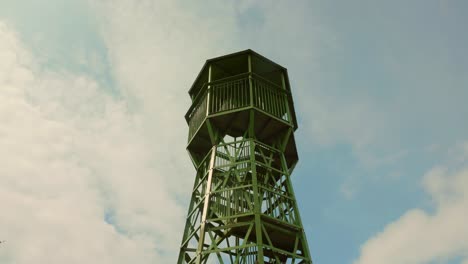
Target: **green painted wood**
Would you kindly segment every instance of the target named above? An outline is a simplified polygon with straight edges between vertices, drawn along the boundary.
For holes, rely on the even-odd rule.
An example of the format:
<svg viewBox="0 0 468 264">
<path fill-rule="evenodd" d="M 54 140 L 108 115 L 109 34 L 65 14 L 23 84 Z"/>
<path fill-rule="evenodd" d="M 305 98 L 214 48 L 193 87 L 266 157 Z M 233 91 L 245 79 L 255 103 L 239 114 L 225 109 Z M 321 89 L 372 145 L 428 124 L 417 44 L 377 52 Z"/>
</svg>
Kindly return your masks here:
<svg viewBox="0 0 468 264">
<path fill-rule="evenodd" d="M 298 158 L 293 138 L 294 130 L 297 128 L 289 85 L 285 80 L 287 76 L 286 69 L 249 50 L 217 59 L 208 60 L 191 90 L 192 104 L 186 115 L 189 131 L 188 150 L 197 172 L 193 189 L 177 263 L 226 263 L 247 264 L 270 263 L 312 263 L 290 177 Z"/>
</svg>

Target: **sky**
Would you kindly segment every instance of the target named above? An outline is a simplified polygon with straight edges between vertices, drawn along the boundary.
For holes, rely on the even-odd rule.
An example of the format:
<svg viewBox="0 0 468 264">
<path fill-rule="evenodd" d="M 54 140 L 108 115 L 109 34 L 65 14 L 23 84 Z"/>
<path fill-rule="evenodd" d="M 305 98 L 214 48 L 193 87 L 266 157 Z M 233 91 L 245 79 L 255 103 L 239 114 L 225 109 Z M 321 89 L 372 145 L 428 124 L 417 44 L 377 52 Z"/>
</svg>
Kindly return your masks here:
<svg viewBox="0 0 468 264">
<path fill-rule="evenodd" d="M 187 92 L 206 59 L 250 48 L 288 69 L 299 125 L 296 135 L 300 161 L 291 177 L 314 264 L 421 263 L 468 264 L 468 78 L 468 35 L 466 31 L 468 2 L 460 0 L 252 1 L 112 0 L 95 1 L 77 0 L 18 0 L 0 2 L 0 242 L 0 264 L 45 263 L 176 263 L 195 172 L 185 149 L 188 129 L 183 116 L 191 104 Z"/>
</svg>

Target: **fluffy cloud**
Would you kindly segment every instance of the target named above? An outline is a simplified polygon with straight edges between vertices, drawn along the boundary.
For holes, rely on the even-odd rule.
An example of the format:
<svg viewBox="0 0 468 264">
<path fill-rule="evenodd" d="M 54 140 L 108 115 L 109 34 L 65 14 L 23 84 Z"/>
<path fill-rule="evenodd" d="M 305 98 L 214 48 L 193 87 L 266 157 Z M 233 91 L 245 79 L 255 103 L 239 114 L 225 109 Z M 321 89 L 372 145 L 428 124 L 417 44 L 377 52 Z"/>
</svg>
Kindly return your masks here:
<svg viewBox="0 0 468 264">
<path fill-rule="evenodd" d="M 136 1 L 119 0 L 89 3 L 99 21 L 99 32 L 106 46 L 118 96 L 111 96 L 90 76 L 44 69 L 22 44 L 12 29 L 2 24 L 0 34 L 0 124 L 0 157 L 5 165 L 0 168 L 0 197 L 4 216 L 0 220 L 0 234 L 7 242 L 0 252 L 0 263 L 70 263 L 85 262 L 116 263 L 133 261 L 142 263 L 151 262 L 170 263 L 175 258 L 182 233 L 187 200 L 194 173 L 185 152 L 186 126 L 183 116 L 189 103 L 186 92 L 205 59 L 245 48 L 253 48 L 275 59 L 279 58 L 288 66 L 288 58 L 305 63 L 312 60 L 311 48 L 313 43 L 308 34 L 301 36 L 289 29 L 305 25 L 317 25 L 310 20 L 305 4 L 292 7 L 287 3 L 273 4 L 245 1 L 238 7 L 215 1 L 203 5 L 183 3 L 176 1 Z M 92 69 L 101 68 L 85 60 L 79 60 L 80 64 Z M 262 19 L 245 23 L 244 18 L 258 18 Z M 174 201 L 183 196 L 183 206 Z M 284 47 L 291 47 L 291 52 L 287 54 Z M 291 42 L 290 38 L 305 40 Z M 286 9 L 294 10 L 285 14 Z"/>
<path fill-rule="evenodd" d="M 90 5 L 99 19 L 99 31 L 106 45 L 112 67 L 111 70 L 121 95 L 128 104 L 131 111 L 137 111 L 141 116 L 143 130 L 148 141 L 148 146 L 152 147 L 159 157 L 156 161 L 167 175 L 164 180 L 170 190 L 176 193 L 187 192 L 193 183 L 194 170 L 189 166 L 187 154 L 185 150 L 187 135 L 187 126 L 183 117 L 190 103 L 187 92 L 206 59 L 234 51 L 233 39 L 236 35 L 236 27 L 232 8 L 216 1 L 202 5 L 169 1 L 137 1 L 120 0 L 114 1 L 91 2 Z M 206 10 L 205 5 L 210 5 L 210 13 Z"/>
<path fill-rule="evenodd" d="M 1 202 L 0 239 L 7 241 L 0 250 L 0 263 L 130 263 L 172 263 L 177 256 L 194 172 L 185 149 L 187 130 L 183 116 L 190 102 L 186 92 L 206 58 L 233 51 L 230 44 L 236 30 L 234 10 L 214 0 L 211 7 L 217 10 L 216 15 L 208 14 L 202 6 L 193 5 L 188 12 L 176 1 L 121 1 L 90 3 L 95 16 L 100 18 L 98 32 L 105 43 L 110 62 L 110 74 L 114 77 L 116 94 L 112 94 L 89 75 L 46 69 L 41 63 L 46 54 L 36 57 L 21 42 L 12 28 L 0 23 L 0 149 L 0 198 Z M 82 65 L 90 62 L 79 60 Z"/>
<path fill-rule="evenodd" d="M 456 258 L 463 258 L 462 263 L 468 262 L 468 228 L 466 224 L 468 220 L 468 169 L 466 156 L 468 150 L 458 156 L 465 158 L 465 164 L 454 170 L 452 166 L 440 166 L 432 169 L 424 176 L 423 183 L 424 188 L 432 198 L 435 206 L 434 212 L 430 212 L 420 209 L 413 209 L 408 211 L 397 220 L 388 225 L 383 231 L 367 241 L 361 248 L 361 255 L 355 264 L 379 263 L 406 263 L 410 264 L 440 262 Z"/>
<path fill-rule="evenodd" d="M 185 212 L 185 208 L 177 204 L 167 187 L 166 177 L 188 177 L 179 173 L 189 166 L 175 170 L 179 175 L 168 174 L 169 170 L 183 160 L 172 160 L 153 148 L 152 140 L 144 131 L 145 116 L 129 108 L 127 102 L 109 95 L 92 79 L 87 76 L 50 71 L 41 67 L 20 41 L 12 28 L 0 22 L 0 160 L 0 196 L 1 206 L 0 229 L 1 240 L 7 240 L 0 247 L 0 263 L 123 263 L 136 262 L 140 263 L 171 262 L 177 249 Z M 157 123 L 162 115 L 155 115 L 152 121 Z M 156 139 L 167 135 L 155 134 Z"/>
</svg>

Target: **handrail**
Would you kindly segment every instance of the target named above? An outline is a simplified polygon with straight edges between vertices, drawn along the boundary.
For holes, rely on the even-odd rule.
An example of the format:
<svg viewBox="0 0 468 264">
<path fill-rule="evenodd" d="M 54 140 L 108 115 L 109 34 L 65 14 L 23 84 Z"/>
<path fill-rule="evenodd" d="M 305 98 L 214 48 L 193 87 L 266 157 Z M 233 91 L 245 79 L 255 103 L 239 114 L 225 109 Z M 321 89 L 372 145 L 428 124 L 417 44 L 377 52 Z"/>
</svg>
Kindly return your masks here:
<svg viewBox="0 0 468 264">
<path fill-rule="evenodd" d="M 259 145 L 264 148 L 270 150 L 274 151 L 278 153 L 281 153 L 281 150 L 272 146 L 266 144 L 260 141 L 248 138 L 243 138 L 243 139 L 235 141 L 236 142 L 226 142 L 220 143 L 216 146 L 221 147 L 236 144 L 253 141 L 254 144 Z"/>
<path fill-rule="evenodd" d="M 285 89 L 284 90 L 282 86 L 275 83 L 267 79 L 256 73 L 252 72 L 252 76 L 256 78 L 253 79 L 260 79 L 260 80 L 265 82 L 278 88 L 282 91 L 286 93 L 289 93 L 289 91 Z"/>
<path fill-rule="evenodd" d="M 225 82 L 226 81 L 238 79 L 238 78 L 247 76 L 250 74 L 248 73 L 242 73 L 240 74 L 239 74 L 227 77 L 213 81 L 208 83 L 209 85 L 213 85 L 219 83 Z"/>
<path fill-rule="evenodd" d="M 202 89 L 197 95 L 195 99 L 192 103 L 192 104 L 185 115 L 185 118 L 188 123 L 189 121 L 189 117 L 190 113 L 192 113 L 194 108 L 197 106 L 198 106 L 199 102 L 203 96 L 201 96 L 201 92 L 203 91 L 206 92 L 206 90 L 205 88 L 207 83 L 205 83 L 202 87 Z"/>
<path fill-rule="evenodd" d="M 293 201 L 294 199 L 292 197 L 285 195 L 286 191 L 283 192 L 285 193 L 281 193 L 272 189 L 267 187 L 267 186 L 262 184 L 261 182 L 259 185 L 258 183 L 258 188 L 264 189 L 265 190 L 273 194 L 275 194 L 282 197 L 283 198 Z"/>
<path fill-rule="evenodd" d="M 267 79 L 256 73 L 252 72 L 251 73 L 247 72 L 249 73 L 243 73 L 216 80 L 211 82 L 203 83 L 202 87 L 195 97 L 195 98 L 191 106 L 187 112 L 185 116 L 185 120 L 189 121 L 188 118 L 189 114 L 193 111 L 193 108 L 197 105 L 200 98 L 203 98 L 202 93 L 203 95 L 206 91 L 208 86 L 217 84 L 232 80 L 241 79 L 241 77 L 252 75 L 253 79 L 259 79 L 259 80 L 276 87 L 279 89 L 274 91 L 278 91 L 282 93 L 290 94 L 290 92 L 279 85 Z M 267 88 L 272 89 L 271 87 L 267 86 L 266 85 Z"/>
<path fill-rule="evenodd" d="M 186 121 L 189 121 L 188 117 L 193 110 L 193 109 L 199 102 L 200 98 L 203 98 L 202 93 L 203 95 L 206 91 L 208 86 L 213 85 L 224 82 L 237 79 L 242 79 L 239 77 L 244 77 L 249 75 L 251 73 L 243 73 L 239 74 L 220 79 L 211 82 L 207 82 L 203 84 L 200 90 L 195 97 L 190 108 L 188 110 L 185 116 Z"/>
<path fill-rule="evenodd" d="M 261 141 L 254 140 L 254 142 L 256 145 L 260 145 L 260 146 L 269 150 L 273 150 L 275 152 L 280 153 L 282 152 L 278 149 L 274 147 L 261 142 Z"/>
<path fill-rule="evenodd" d="M 284 102 L 279 98 L 284 96 L 289 98 L 291 95 L 290 91 L 284 89 L 279 85 L 253 72 L 248 73 L 243 73 L 220 79 L 210 82 L 204 83 L 194 99 L 192 104 L 185 115 L 185 119 L 189 125 L 191 125 L 196 115 L 197 120 L 202 116 L 209 115 L 213 111 L 217 113 L 226 110 L 230 110 L 229 106 L 230 107 L 238 108 L 250 105 L 247 101 L 229 101 L 231 105 L 217 105 L 212 99 L 207 96 L 210 91 L 214 91 L 213 98 L 218 98 L 216 94 L 219 88 L 216 86 L 233 84 L 238 81 L 243 82 L 242 86 L 242 90 L 239 90 L 240 94 L 245 93 L 244 89 L 249 89 L 249 83 L 247 77 L 252 80 L 251 84 L 254 91 L 255 98 L 260 96 L 265 99 L 258 98 L 260 105 L 251 105 L 251 107 L 259 107 L 259 110 L 265 111 L 282 120 L 289 122 L 289 117 L 282 117 L 288 105 L 280 102 Z M 207 113 L 203 113 L 204 110 L 200 107 L 202 103 L 207 103 Z M 226 91 L 231 91 L 237 93 L 237 89 L 230 88 Z M 268 104 L 263 104 L 270 99 L 274 100 Z M 223 90 L 219 90 L 221 94 L 225 93 L 223 88 Z M 248 91 L 247 93 L 247 99 L 248 101 Z M 198 126 L 194 122 L 193 125 Z M 225 109 L 227 106 L 229 109 Z"/>
<path fill-rule="evenodd" d="M 218 144 L 218 147 L 222 147 L 224 146 L 236 144 L 243 143 L 251 140 L 249 139 L 240 139 L 242 140 L 237 140 L 233 142 L 227 142 L 227 143 L 225 142 Z"/>
</svg>

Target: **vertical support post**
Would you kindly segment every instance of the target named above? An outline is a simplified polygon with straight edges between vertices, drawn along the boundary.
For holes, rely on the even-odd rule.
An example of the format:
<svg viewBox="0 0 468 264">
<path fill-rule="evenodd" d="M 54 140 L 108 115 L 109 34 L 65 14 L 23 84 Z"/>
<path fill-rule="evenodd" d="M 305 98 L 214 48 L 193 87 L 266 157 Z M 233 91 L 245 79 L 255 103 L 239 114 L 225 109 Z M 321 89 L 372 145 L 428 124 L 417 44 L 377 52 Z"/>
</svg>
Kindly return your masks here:
<svg viewBox="0 0 468 264">
<path fill-rule="evenodd" d="M 253 91 L 252 76 L 252 69 L 251 54 L 248 54 L 248 75 L 249 83 L 250 101 L 250 107 L 254 107 L 254 95 Z"/>
<path fill-rule="evenodd" d="M 196 199 L 195 190 L 200 180 L 200 176 L 197 168 L 197 173 L 193 188 L 192 189 L 192 193 L 191 200 L 187 214 L 187 217 L 183 235 L 183 237 L 182 242 L 188 236 L 191 225 L 190 218 L 190 213 L 194 208 L 196 201 Z M 182 263 L 183 260 L 185 256 L 185 252 L 183 252 L 182 246 L 179 254 L 178 262 L 176 263 Z"/>
<path fill-rule="evenodd" d="M 261 199 L 260 199 L 258 182 L 256 168 L 255 152 L 254 127 L 254 119 L 255 115 L 254 110 L 250 110 L 249 131 L 250 159 L 252 178 L 252 185 L 254 201 L 254 223 L 255 227 L 257 250 L 258 248 L 257 257 L 257 263 L 262 264 L 264 263 L 263 240 L 262 232 L 261 211 Z"/>
<path fill-rule="evenodd" d="M 207 91 L 207 95 L 206 100 L 207 100 L 206 104 L 207 104 L 206 116 L 208 116 L 210 114 L 211 100 L 211 86 L 210 84 L 212 80 L 212 67 L 211 62 L 208 67 L 208 80 Z"/>
<path fill-rule="evenodd" d="M 287 144 L 293 132 L 293 128 L 291 127 L 290 126 L 284 134 L 283 137 L 280 142 L 279 149 L 284 153 L 286 150 Z"/>
<path fill-rule="evenodd" d="M 291 112 L 290 112 L 291 110 L 289 106 L 289 98 L 290 94 L 287 93 L 286 85 L 284 76 L 284 72 L 281 72 L 281 76 L 282 86 L 286 96 L 285 97 L 283 100 L 285 100 L 286 109 L 287 113 L 288 121 L 289 123 L 293 123 Z"/>
<path fill-rule="evenodd" d="M 198 243 L 197 254 L 197 258 L 196 262 L 197 264 L 201 264 L 203 247 L 205 238 L 205 234 L 206 222 L 209 206 L 210 197 L 211 193 L 212 181 L 214 164 L 216 153 L 216 149 L 217 145 L 213 146 L 211 152 L 212 150 L 210 161 L 207 183 L 206 189 L 204 197 L 204 202 L 201 221 L 199 241 Z"/>
<path fill-rule="evenodd" d="M 279 156 L 281 156 L 281 161 L 285 177 L 286 177 L 286 183 L 287 189 L 291 197 L 293 197 L 293 209 L 295 213 L 295 221 L 297 225 L 301 227 L 300 234 L 300 239 L 302 239 L 303 245 L 303 246 L 302 250 L 305 257 L 309 260 L 311 264 L 313 263 L 310 255 L 309 248 L 306 237 L 304 229 L 302 223 L 296 198 L 292 185 L 289 171 L 284 153 L 283 153 Z"/>
</svg>

